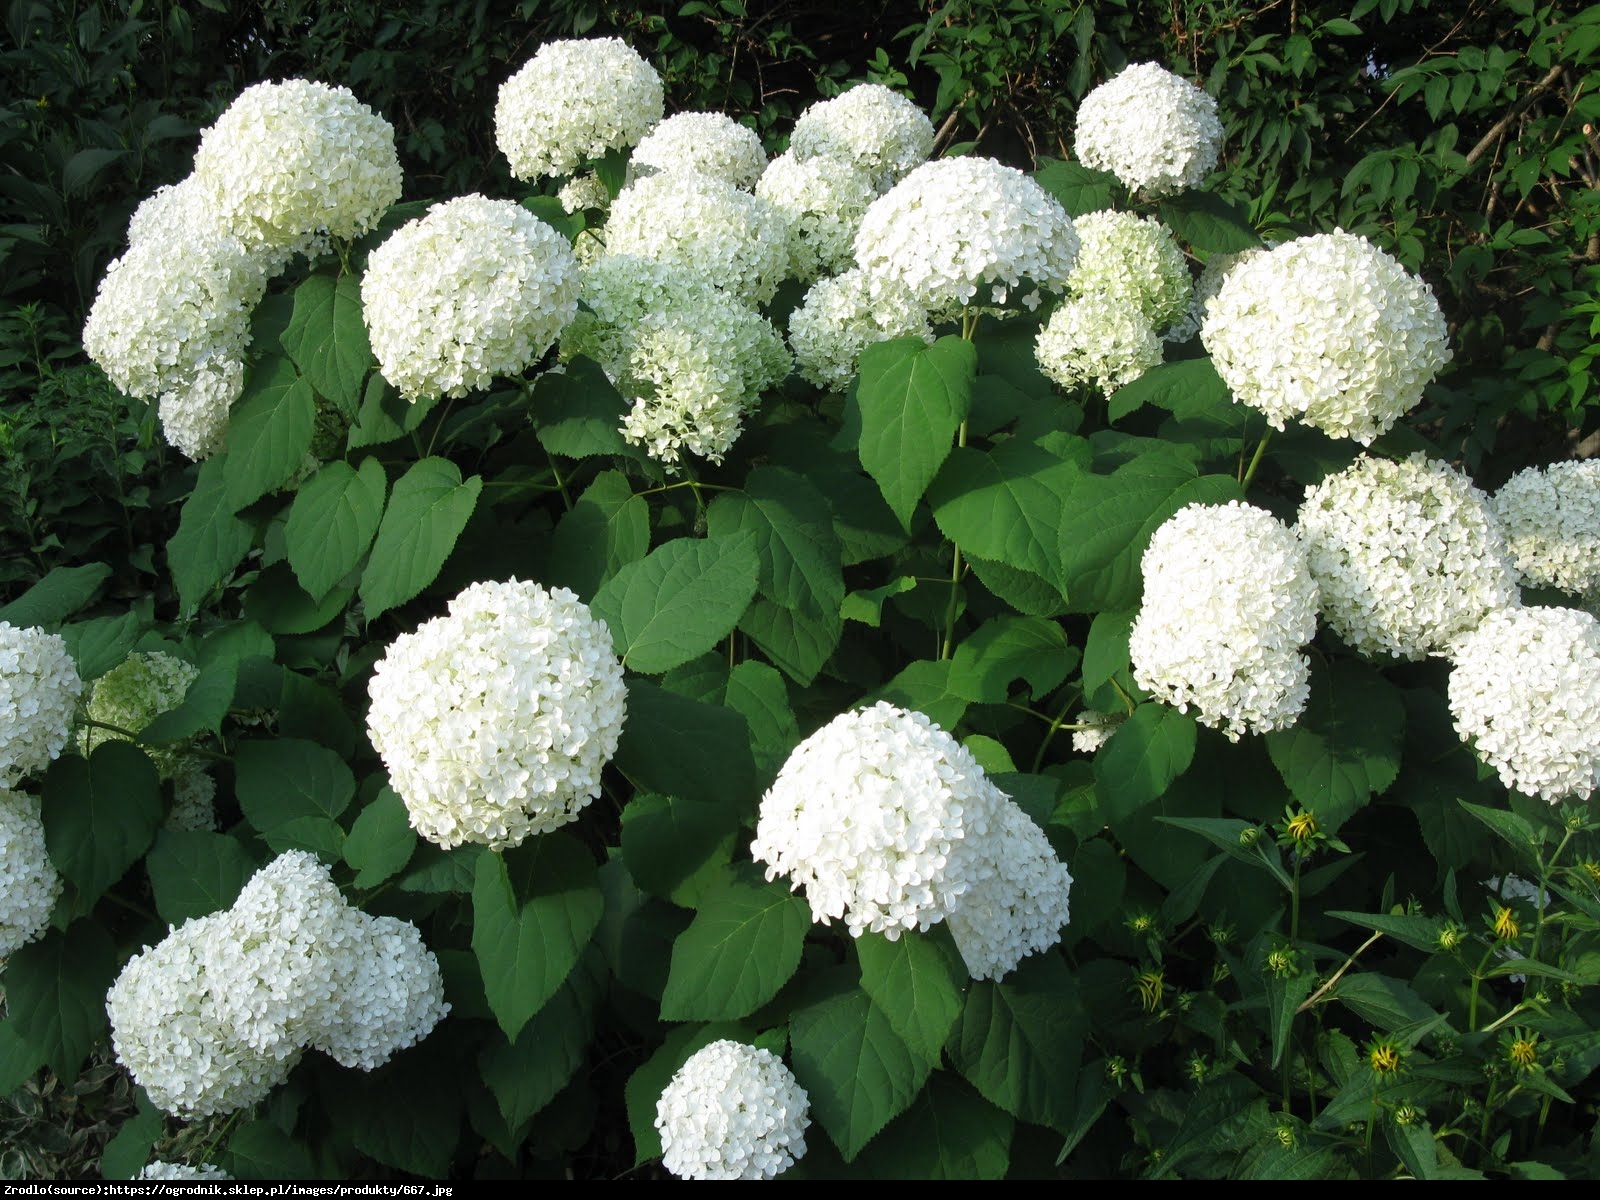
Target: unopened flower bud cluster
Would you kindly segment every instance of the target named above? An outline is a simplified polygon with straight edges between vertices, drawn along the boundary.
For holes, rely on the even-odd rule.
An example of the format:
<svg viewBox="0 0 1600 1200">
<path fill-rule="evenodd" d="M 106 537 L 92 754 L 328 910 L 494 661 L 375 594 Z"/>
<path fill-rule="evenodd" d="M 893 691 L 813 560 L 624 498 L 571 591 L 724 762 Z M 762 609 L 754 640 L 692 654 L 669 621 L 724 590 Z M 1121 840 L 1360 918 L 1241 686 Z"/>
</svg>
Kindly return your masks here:
<svg viewBox="0 0 1600 1200">
<path fill-rule="evenodd" d="M 809 1097 L 785 1063 L 770 1051 L 723 1039 L 699 1049 L 678 1069 L 658 1099 L 654 1124 L 661 1137 L 664 1167 L 676 1176 L 688 1179 L 769 1179 L 783 1172 L 806 1153 L 805 1132 L 809 1125 Z"/>
</svg>

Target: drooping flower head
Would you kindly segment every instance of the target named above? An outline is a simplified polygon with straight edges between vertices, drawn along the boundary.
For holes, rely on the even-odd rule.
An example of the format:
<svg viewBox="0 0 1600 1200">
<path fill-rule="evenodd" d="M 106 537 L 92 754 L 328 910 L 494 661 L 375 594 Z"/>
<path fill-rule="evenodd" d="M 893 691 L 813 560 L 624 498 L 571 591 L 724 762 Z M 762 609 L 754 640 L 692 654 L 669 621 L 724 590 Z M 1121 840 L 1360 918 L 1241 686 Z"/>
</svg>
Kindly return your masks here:
<svg viewBox="0 0 1600 1200">
<path fill-rule="evenodd" d="M 822 275 L 840 274 L 854 265 L 853 242 L 866 211 L 878 195 L 869 177 L 847 159 L 821 156 L 800 161 L 790 150 L 768 164 L 755 189 L 756 195 L 772 204 L 788 222 L 791 275 L 808 284 Z"/>
<path fill-rule="evenodd" d="M 1448 687 L 1449 704 L 1458 734 L 1472 745 L 1477 756 L 1496 771 L 1505 787 L 1555 803 L 1567 798 L 1587 798 L 1600 783 L 1600 624 L 1591 614 L 1574 609 L 1531 607 L 1501 609 L 1490 614 L 1474 629 L 1454 640 L 1449 650 L 1452 666 Z"/>
<path fill-rule="evenodd" d="M 769 1179 L 783 1172 L 806 1153 L 805 1132 L 810 1123 L 808 1096 L 786 1064 L 772 1052 L 726 1039 L 708 1044 L 689 1057 L 658 1098 L 654 1123 L 663 1143 L 663 1165 L 677 1177 L 691 1179 Z"/>
<path fill-rule="evenodd" d="M 1199 720 L 1236 741 L 1244 734 L 1283 729 L 1295 723 L 1309 696 L 1309 663 L 1301 648 L 1315 636 L 1318 596 L 1304 550 L 1290 530 L 1265 511 L 1236 501 L 1223 505 L 1190 504 L 1160 525 L 1142 557 L 1143 599 L 1129 637 L 1136 682 L 1159 699 L 1184 711 L 1193 704 Z"/>
<path fill-rule="evenodd" d="M 1131 65 L 1085 95 L 1078 109 L 1074 151 L 1087 167 L 1109 171 L 1130 189 L 1161 197 L 1199 185 L 1217 162 L 1223 134 L 1214 100 L 1199 88 L 1152 62 Z"/>
<path fill-rule="evenodd" d="M 1370 444 L 1420 401 L 1424 389 L 1450 357 L 1444 317 L 1430 289 L 1389 256 L 1357 235 L 1339 231 L 1296 239 L 1235 266 L 1209 305 L 1200 336 L 1218 371 L 1238 401 L 1261 411 L 1275 429 L 1296 418 L 1331 435 Z"/>
<path fill-rule="evenodd" d="M 1024 283 L 1057 291 L 1065 285 L 1080 247 L 1073 224 L 1059 202 L 1028 176 L 989 158 L 940 159 L 921 165 L 871 205 L 863 219 L 854 245 L 855 260 L 869 277 L 903 285 L 936 317 L 950 317 L 971 303 L 987 303 L 991 289 L 995 304 L 1006 305 L 1010 292 Z"/>
<path fill-rule="evenodd" d="M 872 179 L 875 190 L 882 194 L 929 158 L 936 137 L 930 119 L 915 103 L 882 85 L 860 84 L 833 98 L 812 103 L 799 117 L 791 133 L 790 151 L 799 162 L 818 157 L 841 158 Z"/>
<path fill-rule="evenodd" d="M 543 356 L 578 310 L 579 270 L 569 245 L 556 231 L 513 202 L 471 195 L 434 205 L 425 216 L 403 226 L 372 252 L 362 286 L 363 314 L 383 376 L 407 398 L 458 397 L 487 386 L 497 376 L 520 373 Z"/>
<path fill-rule="evenodd" d="M 600 791 L 600 770 L 615 752 L 625 714 L 626 687 L 608 628 L 569 590 L 513 580 L 472 584 L 452 600 L 447 613 L 396 639 L 376 666 L 370 685 L 369 734 L 419 834 L 447 849 L 466 842 L 506 848 L 570 822 Z"/>
<path fill-rule="evenodd" d="M 754 130 L 721 113 L 707 112 L 685 112 L 666 118 L 640 140 L 630 158 L 630 170 L 636 178 L 669 171 L 692 171 L 715 178 L 744 190 L 752 189 L 767 166 L 766 151 Z"/>
<path fill-rule="evenodd" d="M 1451 640 L 1477 625 L 1490 611 L 1516 605 L 1519 596 L 1504 541 L 1483 494 L 1462 473 L 1417 453 L 1400 463 L 1365 456 L 1308 490 L 1298 513 L 1298 534 L 1308 549 L 1310 569 L 1320 588 L 1324 615 L 1331 628 L 1353 648 L 1364 654 L 1418 659 L 1443 650 Z"/>
<path fill-rule="evenodd" d="M 62 881 L 48 855 L 38 799 L 32 796 L 0 785 L 0 961 L 45 933 L 55 904 L 62 891 Z"/>
<path fill-rule="evenodd" d="M 1164 361 L 1162 341 L 1138 307 L 1124 299 L 1097 291 L 1064 299 L 1040 330 L 1035 343 L 1036 359 L 1043 374 L 1067 389 L 1090 384 L 1107 396 Z"/>
<path fill-rule="evenodd" d="M 1490 500 L 1490 507 L 1499 522 L 1519 576 L 1527 584 L 1559 588 L 1578 595 L 1600 589 L 1600 458 L 1553 463 L 1544 468 L 1531 467 L 1515 473 Z"/>
<path fill-rule="evenodd" d="M 1134 306 L 1154 330 L 1162 333 L 1185 316 L 1194 289 L 1186 260 L 1170 229 L 1154 219 L 1112 209 L 1080 215 L 1073 223 L 1082 245 L 1066 284 L 1070 296 L 1102 295 Z"/>
<path fill-rule="evenodd" d="M 27 775 L 42 771 L 60 754 L 70 732 L 83 683 L 61 637 L 33 627 L 18 628 L 0 620 L 0 742 L 0 786 L 10 787 Z"/>
<path fill-rule="evenodd" d="M 256 84 L 241 93 L 212 127 L 203 132 L 195 163 L 195 176 L 234 234 L 250 245 L 297 247 L 320 233 L 347 240 L 371 230 L 401 194 L 403 181 L 390 124 L 344 88 L 303 80 Z"/>
<path fill-rule="evenodd" d="M 495 114 L 495 139 L 517 180 L 534 180 L 545 175 L 567 175 L 613 150 L 636 145 L 661 118 L 664 110 L 662 81 L 654 68 L 618 38 L 547 42 L 499 91 Z"/>
<path fill-rule="evenodd" d="M 869 345 L 899 337 L 916 336 L 931 344 L 934 336 L 928 313 L 910 289 L 901 284 L 869 278 L 861 269 L 855 267 L 838 276 L 818 280 L 808 291 L 801 305 L 789 315 L 788 336 L 800 373 L 814 385 L 835 392 L 847 391 L 855 378 L 862 353 Z"/>
<path fill-rule="evenodd" d="M 116 667 L 93 682 L 86 710 L 91 720 L 137 735 L 158 715 L 178 707 L 200 671 L 197 667 L 165 652 L 135 652 Z M 100 743 L 122 737 L 110 729 L 90 725 L 84 729 L 79 740 L 81 750 L 87 757 Z M 163 777 L 168 777 L 182 757 L 182 750 L 150 747 L 145 750 L 161 770 Z"/>
</svg>

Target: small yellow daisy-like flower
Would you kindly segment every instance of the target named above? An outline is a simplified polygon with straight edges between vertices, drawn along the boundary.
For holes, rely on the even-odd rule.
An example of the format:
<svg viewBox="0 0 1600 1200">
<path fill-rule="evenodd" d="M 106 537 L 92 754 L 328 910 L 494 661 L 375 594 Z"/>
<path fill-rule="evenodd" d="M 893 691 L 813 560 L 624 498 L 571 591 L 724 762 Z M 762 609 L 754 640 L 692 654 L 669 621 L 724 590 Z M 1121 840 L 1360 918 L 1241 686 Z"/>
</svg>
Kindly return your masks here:
<svg viewBox="0 0 1600 1200">
<path fill-rule="evenodd" d="M 1296 843 L 1303 843 L 1313 837 L 1317 830 L 1317 823 L 1313 814 L 1306 811 L 1301 811 L 1290 816 L 1285 825 L 1285 834 Z"/>
<path fill-rule="evenodd" d="M 1159 1009 L 1165 992 L 1164 972 L 1153 969 L 1141 973 L 1135 977 L 1134 986 L 1138 994 L 1141 1006 L 1145 1012 L 1153 1013 Z"/>
<path fill-rule="evenodd" d="M 1392 1076 L 1400 1070 L 1403 1056 L 1398 1046 L 1391 1039 L 1374 1036 L 1368 1047 L 1368 1060 L 1371 1070 L 1377 1075 Z"/>
<path fill-rule="evenodd" d="M 1592 882 L 1596 884 L 1600 884 L 1600 862 L 1589 860 L 1582 863 L 1582 868 Z"/>
<path fill-rule="evenodd" d="M 1525 1072 L 1535 1070 L 1539 1064 L 1539 1039 L 1537 1034 L 1524 1028 L 1514 1028 L 1504 1043 L 1507 1060 L 1515 1069 Z"/>
<path fill-rule="evenodd" d="M 1507 942 L 1513 940 L 1520 936 L 1520 926 L 1516 919 L 1515 913 L 1510 907 L 1500 906 L 1496 910 L 1493 922 L 1493 931 L 1496 937 Z"/>
<path fill-rule="evenodd" d="M 1446 952 L 1451 952 L 1457 949 L 1461 943 L 1462 931 L 1453 923 L 1445 925 L 1439 932 L 1437 943 L 1439 949 Z"/>
</svg>

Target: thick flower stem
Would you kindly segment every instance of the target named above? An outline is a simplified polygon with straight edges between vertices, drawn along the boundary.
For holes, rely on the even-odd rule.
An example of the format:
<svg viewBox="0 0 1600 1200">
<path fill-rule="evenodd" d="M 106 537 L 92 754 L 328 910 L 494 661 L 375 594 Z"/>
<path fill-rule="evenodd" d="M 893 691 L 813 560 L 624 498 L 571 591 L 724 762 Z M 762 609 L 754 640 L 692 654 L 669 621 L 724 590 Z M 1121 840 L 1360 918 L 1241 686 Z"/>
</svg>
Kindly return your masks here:
<svg viewBox="0 0 1600 1200">
<path fill-rule="evenodd" d="M 960 546 L 953 543 L 953 559 L 944 635 L 939 656 L 941 661 L 948 660 L 953 652 L 955 637 L 955 624 L 958 614 L 961 581 L 964 574 L 964 564 Z M 958 431 L 957 445 L 962 448 L 967 444 L 968 423 L 963 419 Z M 976 317 L 969 312 L 963 316 L 964 334 L 970 321 L 975 329 Z"/>
<path fill-rule="evenodd" d="M 1242 489 L 1248 489 L 1256 473 L 1263 458 L 1265 450 L 1272 436 L 1272 431 L 1269 427 L 1264 433 L 1257 445 L 1252 458 L 1248 466 L 1240 477 L 1239 482 Z"/>
</svg>

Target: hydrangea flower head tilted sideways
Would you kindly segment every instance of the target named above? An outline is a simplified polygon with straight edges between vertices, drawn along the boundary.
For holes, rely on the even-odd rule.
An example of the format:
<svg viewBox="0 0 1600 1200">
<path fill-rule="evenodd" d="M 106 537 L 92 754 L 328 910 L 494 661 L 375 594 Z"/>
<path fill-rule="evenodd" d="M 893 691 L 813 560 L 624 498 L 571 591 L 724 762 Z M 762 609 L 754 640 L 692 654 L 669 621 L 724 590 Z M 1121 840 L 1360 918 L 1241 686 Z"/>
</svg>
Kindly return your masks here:
<svg viewBox="0 0 1600 1200">
<path fill-rule="evenodd" d="M 1546 468 L 1530 467 L 1515 473 L 1491 499 L 1490 505 L 1503 530 L 1518 576 L 1530 585 L 1555 587 L 1579 595 L 1600 589 L 1600 458 L 1553 463 Z"/>
<path fill-rule="evenodd" d="M 635 178 L 668 171 L 691 171 L 719 179 L 741 189 L 752 189 L 767 166 L 767 157 L 759 137 L 753 130 L 720 113 L 706 112 L 686 112 L 677 114 L 660 122 L 639 142 L 630 158 L 629 167 Z"/>
<path fill-rule="evenodd" d="M 1109 171 L 1130 189 L 1154 196 L 1167 195 L 1198 186 L 1217 163 L 1223 134 L 1215 100 L 1199 88 L 1154 63 L 1133 64 L 1085 95 L 1078 109 L 1074 146 L 1081 161 L 1091 168 Z"/>
<path fill-rule="evenodd" d="M 1092 384 L 1106 397 L 1164 361 L 1163 345 L 1154 328 L 1135 304 L 1113 295 L 1095 292 L 1068 297 L 1055 309 L 1034 342 L 1036 359 L 1042 373 L 1066 389 Z"/>
<path fill-rule="evenodd" d="M 791 134 L 790 151 L 801 162 L 818 157 L 834 158 L 848 163 L 873 180 L 874 190 L 882 194 L 930 157 L 936 136 L 930 119 L 915 103 L 880 84 L 860 84 L 833 98 L 813 103 L 800 115 Z"/>
<path fill-rule="evenodd" d="M 625 714 L 626 688 L 608 628 L 569 590 L 513 580 L 472 584 L 450 602 L 448 613 L 397 639 L 377 666 L 370 684 L 369 734 L 419 834 L 447 849 L 466 842 L 506 848 L 570 822 L 600 791 L 601 769 L 616 751 Z"/>
<path fill-rule="evenodd" d="M 509 162 L 514 177 L 532 181 L 544 175 L 567 175 L 612 150 L 635 146 L 662 117 L 664 106 L 662 82 L 654 68 L 618 38 L 549 41 L 500 88 L 495 113 L 496 143 Z"/>
<path fill-rule="evenodd" d="M 664 1166 L 677 1177 L 691 1179 L 769 1179 L 783 1172 L 806 1153 L 805 1132 L 809 1125 L 809 1097 L 786 1064 L 772 1052 L 724 1039 L 707 1045 L 692 1055 L 674 1075 L 658 1099 L 654 1124 L 661 1136 Z"/>
<path fill-rule="evenodd" d="M 462 396 L 486 386 L 497 376 L 519 373 L 540 359 L 577 312 L 579 268 L 567 241 L 516 203 L 471 195 L 434 205 L 425 216 L 405 225 L 372 252 L 362 286 L 363 316 L 384 377 L 409 400 Z"/>
<path fill-rule="evenodd" d="M 842 715 L 803 741 L 790 755 L 762 802 L 751 856 L 766 865 L 769 880 L 785 874 L 795 888 L 803 887 L 815 921 L 843 918 L 853 937 L 872 930 L 893 938 L 947 919 L 973 978 L 1003 977 L 1026 955 L 1054 944 L 1067 917 L 1071 878 L 1036 825 L 985 776 L 969 752 L 924 715 L 882 703 Z"/>
<path fill-rule="evenodd" d="M 1073 223 L 1057 200 L 1022 172 L 986 158 L 950 158 L 924 163 L 871 205 L 862 221 L 854 246 L 857 263 L 871 277 L 906 286 L 935 317 L 951 317 L 971 303 L 989 303 L 979 288 L 993 288 L 993 303 L 1006 305 L 1009 291 L 1024 284 L 1055 290 L 1064 288 L 1080 248 Z"/>
<path fill-rule="evenodd" d="M 1298 535 L 1308 548 L 1310 571 L 1320 587 L 1324 617 L 1331 628 L 1357 652 L 1416 660 L 1443 650 L 1452 639 L 1476 626 L 1490 611 L 1516 605 L 1519 596 L 1505 543 L 1484 496 L 1467 477 L 1447 465 L 1416 454 L 1400 463 L 1365 456 L 1308 490 L 1298 512 Z"/>
<path fill-rule="evenodd" d="M 62 892 L 62 881 L 48 855 L 38 799 L 0 785 L 0 960 L 45 934 L 55 902 Z"/>
<path fill-rule="evenodd" d="M 260 83 L 246 89 L 203 135 L 195 160 L 195 174 L 214 208 L 223 215 L 230 229 L 248 245 L 289 248 L 305 247 L 318 233 L 349 240 L 371 229 L 401 194 L 403 181 L 390 124 L 346 89 L 304 80 L 291 80 L 280 83 Z"/>
<path fill-rule="evenodd" d="M 0 620 L 0 786 L 9 787 L 27 775 L 42 771 L 59 755 L 68 738 L 84 685 L 61 637 L 33 627 L 18 628 Z"/>
<path fill-rule="evenodd" d="M 1589 613 L 1572 609 L 1529 607 L 1498 610 L 1452 644 L 1448 697 L 1457 732 L 1498 775 L 1506 787 L 1556 803 L 1569 797 L 1587 798 L 1600 783 L 1600 623 Z"/>
<path fill-rule="evenodd" d="M 1297 720 L 1309 695 L 1309 663 L 1301 648 L 1315 636 L 1318 596 L 1303 549 L 1293 532 L 1265 511 L 1236 501 L 1223 505 L 1190 504 L 1158 527 L 1141 561 L 1144 584 L 1142 604 L 1129 636 L 1136 681 L 1159 699 L 1185 711 L 1193 704 L 1200 721 L 1237 741 L 1241 735 L 1287 728 Z"/>
<path fill-rule="evenodd" d="M 1296 418 L 1330 435 L 1370 444 L 1420 401 L 1424 388 L 1451 357 L 1444 318 L 1432 291 L 1389 256 L 1357 235 L 1337 231 L 1294 240 L 1234 266 L 1208 307 L 1200 336 L 1218 371 L 1238 401 L 1261 411 L 1275 429 Z"/>
</svg>

